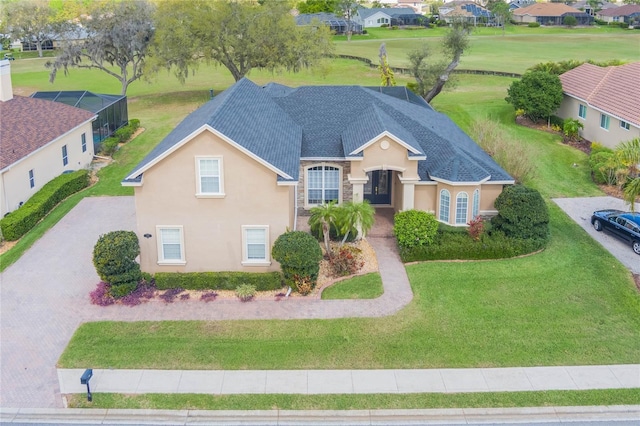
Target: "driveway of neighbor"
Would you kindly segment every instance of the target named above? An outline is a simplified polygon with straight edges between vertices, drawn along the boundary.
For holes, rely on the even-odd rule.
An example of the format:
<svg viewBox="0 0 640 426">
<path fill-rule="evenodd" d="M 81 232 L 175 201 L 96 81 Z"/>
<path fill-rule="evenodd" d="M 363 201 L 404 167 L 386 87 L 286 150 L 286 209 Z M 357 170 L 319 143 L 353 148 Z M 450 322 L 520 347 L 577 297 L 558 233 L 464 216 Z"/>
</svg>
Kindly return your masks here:
<svg viewBox="0 0 640 426">
<path fill-rule="evenodd" d="M 120 306 L 99 307 L 90 304 L 88 295 L 99 280 L 92 263 L 92 249 L 100 235 L 113 230 L 135 230 L 135 209 L 133 197 L 93 197 L 84 199 L 38 241 L 15 263 L 0 274 L 0 337 L 0 407 L 62 407 L 56 369 L 56 362 L 78 326 L 86 321 L 113 320 L 128 321 L 161 320 L 286 319 L 390 316 L 409 303 L 413 296 L 404 266 L 400 261 L 393 238 L 370 238 L 369 242 L 375 250 L 384 287 L 384 294 L 376 300 L 311 300 L 307 299 L 285 300 L 279 302 L 262 300 L 245 303 L 233 300 L 221 300 L 211 303 L 190 300 L 167 304 L 155 301 L 134 307 Z"/>
<path fill-rule="evenodd" d="M 624 201 L 617 198 L 607 196 L 607 197 L 565 198 L 552 199 L 556 204 L 570 217 L 623 264 L 635 274 L 640 274 L 640 256 L 634 253 L 630 245 L 616 238 L 606 231 L 602 232 L 595 231 L 590 221 L 592 213 L 597 210 L 614 209 L 629 211 L 629 206 Z M 636 203 L 636 211 L 640 211 L 640 204 Z"/>
</svg>

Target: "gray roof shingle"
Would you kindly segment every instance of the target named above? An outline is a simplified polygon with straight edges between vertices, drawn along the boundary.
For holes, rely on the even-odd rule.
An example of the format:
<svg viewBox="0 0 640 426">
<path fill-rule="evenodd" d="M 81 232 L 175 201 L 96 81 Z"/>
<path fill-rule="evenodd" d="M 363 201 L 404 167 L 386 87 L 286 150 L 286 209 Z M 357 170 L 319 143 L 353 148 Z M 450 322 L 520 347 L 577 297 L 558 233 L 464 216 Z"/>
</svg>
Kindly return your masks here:
<svg viewBox="0 0 640 426">
<path fill-rule="evenodd" d="M 427 157 L 418 161 L 418 172 L 421 180 L 441 179 L 454 182 L 514 181 L 495 161 L 446 116 L 435 111 L 419 97 L 399 88 L 369 88 L 358 86 L 305 86 L 294 88 L 272 83 L 260 88 L 244 78 L 185 119 L 138 165 L 128 178 L 133 182 L 147 165 L 204 124 L 208 124 L 248 150 L 297 180 L 300 159 L 343 159 L 386 130 L 409 145 L 408 155 Z M 279 176 L 279 180 L 289 180 L 283 176 Z"/>
</svg>

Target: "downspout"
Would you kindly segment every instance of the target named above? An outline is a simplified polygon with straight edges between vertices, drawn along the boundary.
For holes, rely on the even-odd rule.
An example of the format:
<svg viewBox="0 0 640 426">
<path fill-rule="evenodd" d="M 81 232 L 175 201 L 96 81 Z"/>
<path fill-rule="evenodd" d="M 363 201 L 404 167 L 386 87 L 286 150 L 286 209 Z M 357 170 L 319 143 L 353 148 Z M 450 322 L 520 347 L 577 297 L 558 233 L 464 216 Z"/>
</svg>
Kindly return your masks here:
<svg viewBox="0 0 640 426">
<path fill-rule="evenodd" d="M 298 206 L 298 185 L 297 182 L 294 186 L 294 215 L 293 230 L 295 231 L 297 230 L 297 226 Z"/>
</svg>

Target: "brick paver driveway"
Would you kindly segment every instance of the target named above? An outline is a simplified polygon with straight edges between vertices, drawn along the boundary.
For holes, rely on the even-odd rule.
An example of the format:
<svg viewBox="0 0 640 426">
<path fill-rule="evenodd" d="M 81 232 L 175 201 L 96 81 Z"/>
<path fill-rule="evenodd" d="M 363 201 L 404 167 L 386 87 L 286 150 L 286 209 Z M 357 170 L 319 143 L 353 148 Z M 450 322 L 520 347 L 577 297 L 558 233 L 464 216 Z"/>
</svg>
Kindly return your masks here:
<svg viewBox="0 0 640 426">
<path fill-rule="evenodd" d="M 171 304 L 152 302 L 131 308 L 123 306 L 98 307 L 90 304 L 88 294 L 99 280 L 91 261 L 93 247 L 99 235 L 114 230 L 131 230 L 135 228 L 135 211 L 133 197 L 103 197 L 84 199 L 14 264 L 1 274 L 0 351 L 1 380 L 0 385 L 0 407 L 62 407 L 55 364 L 75 330 L 82 322 L 98 320 L 172 320 L 266 319 L 325 318 L 381 316 L 393 314 L 411 301 L 412 294 L 406 272 L 396 252 L 394 238 L 370 238 L 369 242 L 376 251 L 385 294 L 374 300 L 339 300 L 329 301 L 302 299 L 279 301 L 256 301 L 249 303 L 227 300 L 205 303 L 194 300 L 182 301 Z"/>
</svg>

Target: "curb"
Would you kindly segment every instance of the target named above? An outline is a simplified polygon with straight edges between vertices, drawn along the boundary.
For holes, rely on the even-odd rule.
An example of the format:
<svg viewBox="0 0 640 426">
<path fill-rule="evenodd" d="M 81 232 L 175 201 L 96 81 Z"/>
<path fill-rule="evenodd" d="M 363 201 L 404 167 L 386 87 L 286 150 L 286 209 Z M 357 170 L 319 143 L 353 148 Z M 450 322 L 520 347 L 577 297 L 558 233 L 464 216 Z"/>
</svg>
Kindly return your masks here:
<svg viewBox="0 0 640 426">
<path fill-rule="evenodd" d="M 46 423 L 81 423 L 93 424 L 116 423 L 129 423 L 133 424 L 156 423 L 179 425 L 202 423 L 217 425 L 239 424 L 248 425 L 336 424 L 347 425 L 389 425 L 456 422 L 464 424 L 483 423 L 490 421 L 494 423 L 530 422 L 601 421 L 605 420 L 626 421 L 637 421 L 640 417 L 640 405 L 623 405 L 619 406 L 584 406 L 550 407 L 439 409 L 409 410 L 299 410 L 216 411 L 194 410 L 140 410 L 118 409 L 46 409 L 0 408 L 0 423 L 4 424 L 33 422 Z"/>
</svg>

